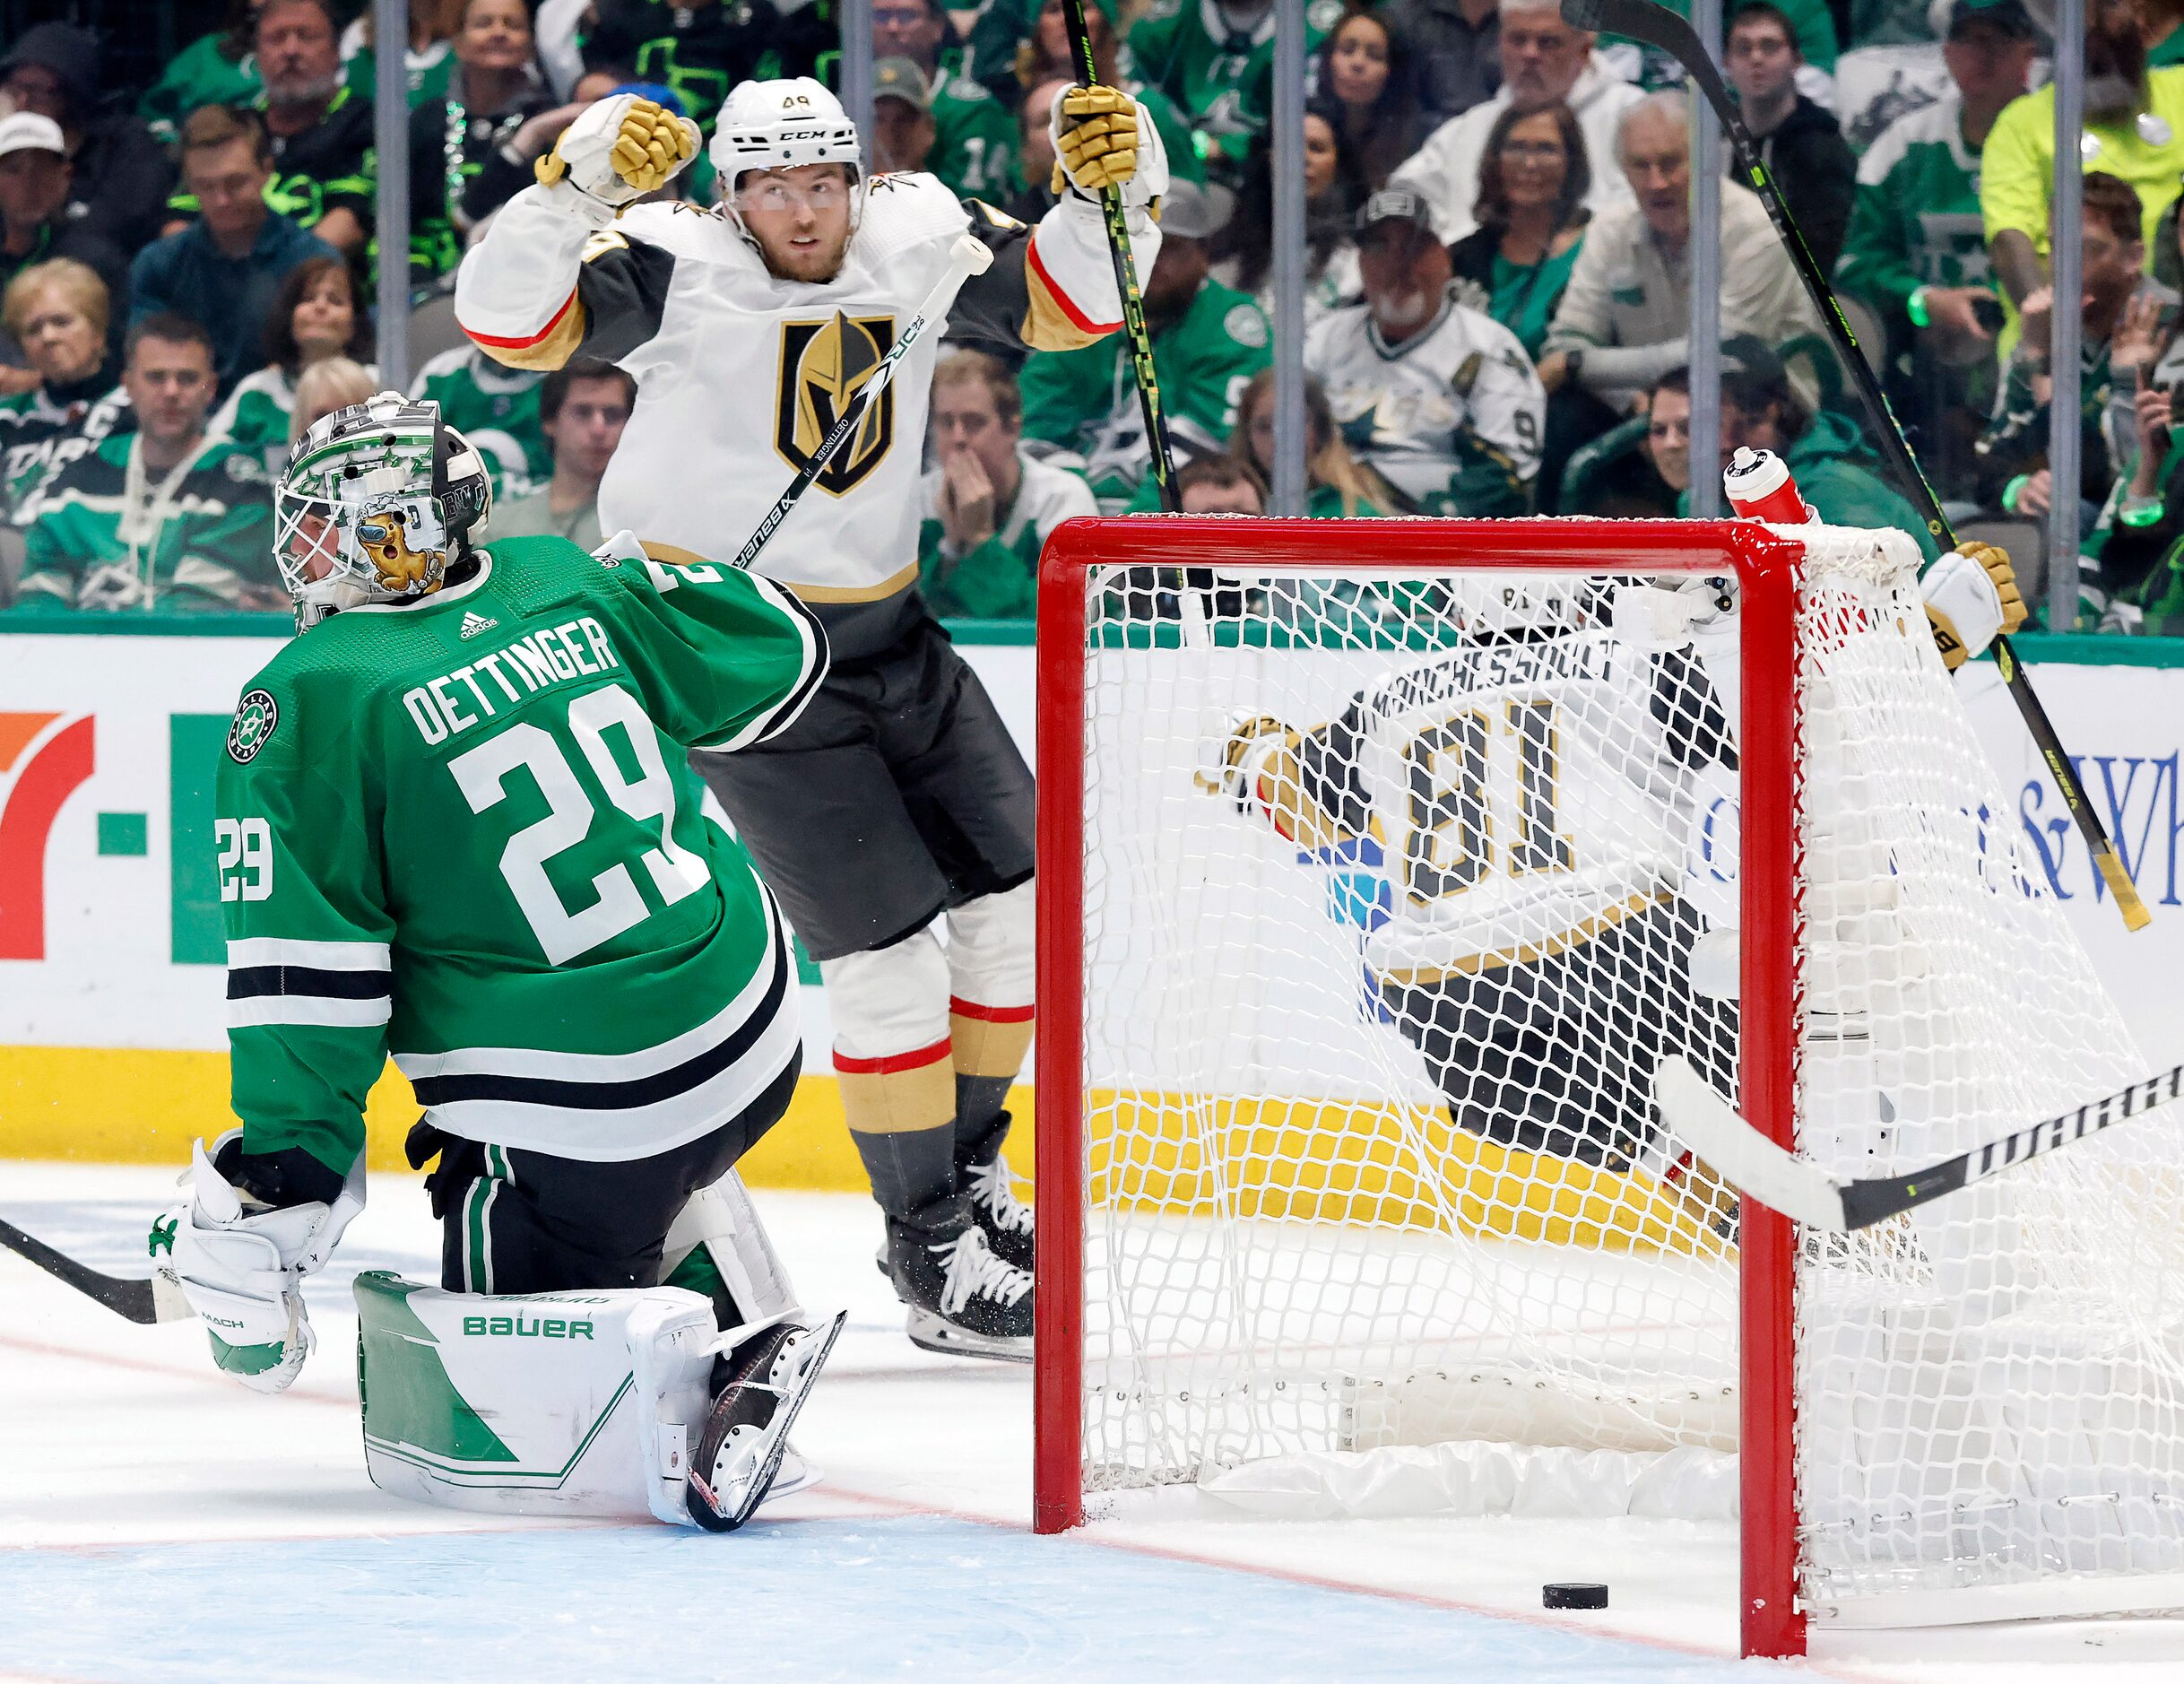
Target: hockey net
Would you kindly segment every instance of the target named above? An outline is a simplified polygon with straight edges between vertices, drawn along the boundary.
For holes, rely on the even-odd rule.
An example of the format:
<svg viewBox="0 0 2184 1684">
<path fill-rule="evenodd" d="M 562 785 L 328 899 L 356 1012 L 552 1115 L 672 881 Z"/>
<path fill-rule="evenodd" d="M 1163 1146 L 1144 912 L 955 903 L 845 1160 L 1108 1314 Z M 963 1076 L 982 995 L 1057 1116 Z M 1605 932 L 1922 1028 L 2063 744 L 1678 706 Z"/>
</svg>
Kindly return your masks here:
<svg viewBox="0 0 2184 1684">
<path fill-rule="evenodd" d="M 1661 1129 L 1649 1096 L 1658 1060 L 1680 1053 L 1757 1124 L 1846 1176 L 1924 1164 L 2145 1074 L 2132 1040 L 2052 898 L 1928 635 L 1912 545 L 1901 534 L 1682 523 L 1074 522 L 1050 546 L 1041 577 L 1040 1524 L 1074 1523 L 1085 1492 L 1186 1482 L 1270 1513 L 1549 1512 L 1741 1517 L 1747 1651 L 1794 1651 L 1802 1617 L 1898 1625 L 2184 1604 L 2184 1157 L 2172 1127 L 2127 1128 L 1847 1240 L 1808 1236 L 1721 1187 Z"/>
</svg>

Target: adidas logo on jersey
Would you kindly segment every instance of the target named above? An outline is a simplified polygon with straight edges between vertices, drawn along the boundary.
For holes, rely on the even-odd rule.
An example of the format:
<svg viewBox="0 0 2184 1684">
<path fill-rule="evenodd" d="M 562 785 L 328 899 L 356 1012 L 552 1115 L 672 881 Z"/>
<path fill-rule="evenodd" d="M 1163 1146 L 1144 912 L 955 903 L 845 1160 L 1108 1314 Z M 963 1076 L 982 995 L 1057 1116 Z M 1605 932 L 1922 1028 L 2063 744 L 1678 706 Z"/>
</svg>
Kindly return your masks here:
<svg viewBox="0 0 2184 1684">
<path fill-rule="evenodd" d="M 461 639 L 467 639 L 498 625 L 498 620 L 466 611 L 460 626 L 459 636 Z"/>
</svg>

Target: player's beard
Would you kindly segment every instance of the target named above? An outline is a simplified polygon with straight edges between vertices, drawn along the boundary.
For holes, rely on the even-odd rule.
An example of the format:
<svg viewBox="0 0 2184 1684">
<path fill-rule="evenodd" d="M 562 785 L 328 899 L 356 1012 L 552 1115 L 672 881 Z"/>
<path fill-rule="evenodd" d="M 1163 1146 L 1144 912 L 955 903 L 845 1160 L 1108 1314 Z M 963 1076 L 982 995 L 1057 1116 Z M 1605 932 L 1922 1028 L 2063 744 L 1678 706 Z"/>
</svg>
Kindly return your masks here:
<svg viewBox="0 0 2184 1684">
<path fill-rule="evenodd" d="M 847 247 L 854 230 L 846 229 L 831 250 L 818 247 L 801 256 L 793 247 L 778 252 L 763 239 L 756 241 L 763 264 L 773 277 L 802 283 L 823 284 L 837 277 L 845 261 Z"/>
</svg>

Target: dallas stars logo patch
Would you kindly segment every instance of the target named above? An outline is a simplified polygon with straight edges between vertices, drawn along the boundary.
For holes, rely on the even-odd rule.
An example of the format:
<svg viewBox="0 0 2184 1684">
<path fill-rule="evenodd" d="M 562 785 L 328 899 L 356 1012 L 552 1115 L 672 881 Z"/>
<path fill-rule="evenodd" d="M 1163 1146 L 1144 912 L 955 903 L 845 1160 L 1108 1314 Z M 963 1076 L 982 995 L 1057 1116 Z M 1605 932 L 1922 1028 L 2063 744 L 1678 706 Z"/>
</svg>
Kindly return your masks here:
<svg viewBox="0 0 2184 1684">
<path fill-rule="evenodd" d="M 259 688 L 245 694 L 240 701 L 226 742 L 230 757 L 239 764 L 247 764 L 256 755 L 275 730 L 280 714 L 276 701 L 268 691 Z"/>
</svg>

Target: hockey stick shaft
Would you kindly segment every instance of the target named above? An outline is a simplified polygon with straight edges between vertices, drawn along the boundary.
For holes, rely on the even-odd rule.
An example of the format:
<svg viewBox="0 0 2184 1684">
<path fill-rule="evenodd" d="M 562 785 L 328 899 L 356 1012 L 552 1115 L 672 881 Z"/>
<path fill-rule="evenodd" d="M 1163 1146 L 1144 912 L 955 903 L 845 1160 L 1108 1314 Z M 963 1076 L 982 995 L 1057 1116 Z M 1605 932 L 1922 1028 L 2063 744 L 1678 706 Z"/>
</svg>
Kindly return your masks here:
<svg viewBox="0 0 2184 1684">
<path fill-rule="evenodd" d="M 866 415 L 890 382 L 898 366 L 935 319 L 944 315 L 956 292 L 969 276 L 983 272 L 992 262 L 992 251 L 966 230 L 951 250 L 949 265 L 809 458 L 758 525 L 733 561 L 735 568 L 748 569 L 812 483 L 843 446 L 863 424 Z"/>
<path fill-rule="evenodd" d="M 1120 188 L 1103 187 L 1098 195 L 1122 313 L 1122 329 L 1150 450 L 1150 470 L 1156 481 L 1162 511 L 1174 512 L 1178 507 L 1174 482 L 1173 455 Z M 1089 87 L 1099 82 L 1083 0 L 1063 0 L 1064 16 L 1082 85 Z"/>
<path fill-rule="evenodd" d="M 190 1317 L 194 1314 L 169 1276 L 157 1273 L 146 1280 L 107 1275 L 73 1259 L 7 1221 L 0 1219 L 0 1243 L 69 1286 L 131 1321 L 146 1324 Z"/>
<path fill-rule="evenodd" d="M 1740 177 L 1761 200 L 1845 370 L 1869 413 L 1879 446 L 1906 487 L 1935 540 L 1946 551 L 1956 547 L 1956 537 L 1845 317 L 1760 155 L 1722 76 L 1687 20 L 1653 0 L 1562 0 L 1562 16 L 1573 28 L 1625 35 L 1666 52 L 1677 60 L 1711 104 L 1736 155 Z M 2008 637 L 1998 633 L 1992 643 L 1997 666 L 2128 929 L 2149 925 L 2152 917 L 2084 790 Z"/>
<path fill-rule="evenodd" d="M 1810 1225 L 1841 1232 L 1857 1230 L 1947 1196 L 2008 1168 L 2099 1133 L 2119 1123 L 2184 1098 L 2184 1064 L 1915 1171 L 1838 1183 L 1815 1164 L 1797 1159 L 1744 1120 L 1681 1059 L 1665 1060 L 1657 1081 L 1657 1095 L 1664 1120 L 1672 1132 L 1746 1194 Z"/>
</svg>

